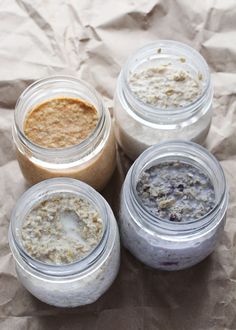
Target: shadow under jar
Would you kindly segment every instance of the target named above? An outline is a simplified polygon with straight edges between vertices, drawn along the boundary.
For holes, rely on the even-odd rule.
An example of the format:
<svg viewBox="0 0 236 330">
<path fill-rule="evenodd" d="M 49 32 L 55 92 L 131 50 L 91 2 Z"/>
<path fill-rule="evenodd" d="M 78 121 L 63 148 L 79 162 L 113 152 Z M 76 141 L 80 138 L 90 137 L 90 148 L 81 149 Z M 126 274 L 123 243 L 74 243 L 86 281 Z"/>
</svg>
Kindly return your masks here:
<svg viewBox="0 0 236 330">
<path fill-rule="evenodd" d="M 119 219 L 122 241 L 126 248 L 139 260 L 152 267 L 163 270 L 179 270 L 195 265 L 212 253 L 224 227 L 228 202 L 228 193 L 224 174 L 220 164 L 206 149 L 192 142 L 171 141 L 151 147 L 140 156 L 129 170 L 122 188 Z M 157 201 L 155 212 L 145 205 L 138 192 L 141 177 L 146 173 L 150 173 L 150 169 L 165 167 L 167 163 L 170 173 L 166 173 L 166 179 L 162 176 L 157 179 L 163 182 L 151 187 L 147 181 L 143 190 L 149 196 L 152 188 L 151 198 Z M 166 218 L 162 216 L 166 206 L 177 205 L 179 197 L 175 196 L 182 196 L 181 200 L 184 206 L 185 215 L 181 221 L 174 213 Z M 180 183 L 176 188 L 171 173 L 175 173 L 174 165 L 183 166 L 184 171 L 181 175 L 185 180 L 186 187 Z M 206 212 L 200 203 L 208 202 L 204 187 L 206 183 L 213 189 L 209 195 L 214 198 Z M 202 216 L 193 218 L 195 211 L 195 204 Z M 188 170 L 192 171 L 189 175 L 190 188 L 188 186 Z M 166 187 L 169 192 L 161 194 L 161 190 L 165 191 Z M 152 170 L 151 179 L 153 174 L 155 182 L 155 174 Z M 194 191 L 194 182 L 198 188 Z M 170 186 L 166 186 L 166 182 L 170 182 Z M 203 181 L 203 187 L 199 181 Z M 193 197 L 197 193 L 197 199 Z M 202 178 L 196 180 L 197 176 Z M 177 199 L 173 201 L 173 196 Z"/>
<path fill-rule="evenodd" d="M 116 165 L 116 156 L 115 141 L 111 118 L 108 110 L 105 108 L 101 98 L 94 88 L 83 81 L 73 77 L 67 76 L 55 76 L 50 78 L 44 79 L 37 81 L 28 87 L 21 95 L 18 100 L 16 105 L 13 129 L 13 137 L 16 148 L 17 157 L 20 167 L 25 178 L 30 184 L 34 184 L 43 180 L 55 177 L 72 177 L 87 183 L 97 190 L 102 190 L 110 179 Z M 96 109 L 98 119 L 96 126 L 85 139 L 74 145 L 62 147 L 47 147 L 33 143 L 25 133 L 24 129 L 27 116 L 45 102 L 61 98 L 69 98 L 82 102 L 86 102 Z M 67 132 L 71 133 L 69 127 Z M 60 125 L 57 129 L 60 130 Z"/>
<path fill-rule="evenodd" d="M 9 243 L 15 261 L 18 278 L 25 288 L 32 294 L 43 302 L 60 307 L 74 307 L 93 303 L 108 289 L 113 282 L 118 272 L 120 260 L 120 249 L 119 234 L 116 221 L 110 207 L 101 195 L 88 185 L 75 179 L 65 178 L 57 178 L 43 181 L 27 190 L 18 201 L 12 214 L 9 230 Z M 60 253 L 64 253 L 68 259 L 71 255 L 68 245 L 71 241 L 76 239 L 75 244 L 80 243 L 82 238 L 76 235 L 78 227 L 81 233 L 83 222 L 80 217 L 74 217 L 72 207 L 73 198 L 81 198 L 95 208 L 99 215 L 102 225 L 102 234 L 95 246 L 81 258 L 69 263 L 58 264 L 58 260 L 62 260 Z M 55 223 L 52 229 L 47 223 L 56 221 L 56 215 L 52 215 L 52 204 L 47 208 L 49 213 L 45 214 L 46 203 L 53 198 L 57 201 L 60 197 L 65 199 L 65 195 L 71 199 L 66 201 L 65 211 L 60 214 L 60 227 Z M 44 202 L 44 220 L 45 224 L 43 229 L 37 228 L 40 220 L 37 212 Z M 51 234 L 55 235 L 54 228 L 61 228 L 63 238 L 54 239 L 50 238 Z M 31 238 L 32 244 L 31 249 L 24 241 L 23 231 L 28 230 L 27 243 Z M 38 243 L 33 241 L 33 237 L 41 231 L 42 237 L 38 239 Z M 24 223 L 30 213 L 34 223 Z M 93 228 L 95 222 L 91 221 L 85 229 Z M 43 250 L 43 245 L 48 248 L 53 245 L 49 252 Z M 80 207 L 79 211 L 87 222 L 84 212 Z M 65 237 L 69 240 L 64 243 L 60 242 Z M 32 251 L 36 254 L 37 258 L 32 255 Z M 51 260 L 44 260 L 51 256 Z M 55 253 L 60 254 L 57 258 Z M 73 245 L 71 250 L 75 251 Z"/>
<path fill-rule="evenodd" d="M 129 158 L 134 160 L 147 148 L 159 142 L 174 139 L 182 139 L 191 141 L 202 144 L 207 136 L 210 127 L 212 115 L 212 104 L 213 92 L 209 69 L 207 64 L 203 57 L 194 49 L 184 44 L 174 41 L 163 40 L 152 43 L 140 49 L 130 57 L 120 73 L 117 84 L 114 102 L 115 134 L 120 145 Z"/>
</svg>

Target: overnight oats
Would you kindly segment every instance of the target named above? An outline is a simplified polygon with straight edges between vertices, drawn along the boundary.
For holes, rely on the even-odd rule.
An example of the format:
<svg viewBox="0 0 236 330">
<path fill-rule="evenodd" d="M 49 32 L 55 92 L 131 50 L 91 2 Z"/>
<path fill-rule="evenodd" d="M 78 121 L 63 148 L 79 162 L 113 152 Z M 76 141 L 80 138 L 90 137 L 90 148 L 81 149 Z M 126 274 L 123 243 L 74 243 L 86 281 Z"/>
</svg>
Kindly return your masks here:
<svg viewBox="0 0 236 330">
<path fill-rule="evenodd" d="M 115 141 L 110 114 L 103 104 L 101 98 L 91 86 L 84 82 L 70 76 L 56 76 L 35 82 L 24 91 L 18 100 L 15 111 L 15 119 L 13 129 L 13 136 L 16 147 L 17 157 L 23 174 L 27 181 L 32 184 L 54 177 L 71 177 L 86 182 L 98 190 L 102 190 L 111 177 L 116 164 L 116 158 Z"/>
<path fill-rule="evenodd" d="M 98 212 L 90 202 L 84 198 L 67 194 L 60 194 L 43 201 L 33 208 L 24 220 L 21 230 L 21 237 L 23 247 L 30 256 L 40 261 L 47 263 L 59 264 L 70 263 L 80 259 L 87 255 L 99 242 L 102 236 L 103 228 L 102 220 Z"/>
<path fill-rule="evenodd" d="M 224 227 L 228 202 L 228 194 L 223 170 L 218 162 L 206 149 L 192 142 L 176 141 L 169 141 L 152 147 L 145 151 L 135 162 L 128 172 L 122 190 L 120 208 L 120 221 L 121 237 L 126 248 L 137 258 L 144 263 L 152 267 L 164 270 L 177 270 L 189 267 L 199 262 L 212 253 Z"/>
<path fill-rule="evenodd" d="M 34 143 L 42 147 L 49 148 L 66 148 L 80 143 L 86 139 L 93 132 L 97 125 L 99 118 L 96 108 L 91 104 L 82 100 L 74 98 L 54 98 L 36 106 L 32 111 L 27 114 L 24 124 L 24 133 L 27 138 Z"/>
<path fill-rule="evenodd" d="M 120 253 L 119 246 L 119 234 L 114 216 L 109 206 L 99 193 L 85 183 L 69 178 L 59 178 L 44 181 L 30 188 L 19 200 L 12 214 L 9 232 L 9 243 L 15 260 L 18 277 L 22 284 L 36 297 L 42 301 L 55 306 L 64 307 L 72 307 L 89 304 L 97 300 L 110 286 L 118 273 Z"/>
<path fill-rule="evenodd" d="M 199 143 L 203 143 L 208 133 L 210 127 L 212 115 L 212 101 L 213 93 L 209 70 L 207 64 L 203 58 L 198 52 L 186 45 L 175 41 L 158 41 L 138 50 L 129 60 L 121 71 L 117 84 L 117 88 L 114 100 L 115 104 L 114 110 L 115 120 L 115 129 L 118 142 L 125 152 L 131 159 L 135 159 L 147 148 L 161 141 L 169 140 L 179 138 L 192 141 Z"/>
</svg>

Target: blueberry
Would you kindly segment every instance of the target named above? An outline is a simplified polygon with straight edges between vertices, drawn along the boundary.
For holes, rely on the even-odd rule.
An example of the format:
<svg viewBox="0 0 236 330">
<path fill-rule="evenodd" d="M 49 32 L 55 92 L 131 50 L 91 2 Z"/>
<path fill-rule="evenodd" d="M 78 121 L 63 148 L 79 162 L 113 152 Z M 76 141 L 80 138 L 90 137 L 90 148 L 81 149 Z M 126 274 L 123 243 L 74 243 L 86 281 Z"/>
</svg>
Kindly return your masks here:
<svg viewBox="0 0 236 330">
<path fill-rule="evenodd" d="M 180 184 L 176 187 L 180 190 L 179 191 L 183 192 L 184 188 L 184 185 L 182 184 Z"/>
<path fill-rule="evenodd" d="M 179 220 L 179 219 L 176 214 L 172 213 L 171 212 L 169 219 L 171 221 L 173 221 L 178 222 Z"/>
</svg>

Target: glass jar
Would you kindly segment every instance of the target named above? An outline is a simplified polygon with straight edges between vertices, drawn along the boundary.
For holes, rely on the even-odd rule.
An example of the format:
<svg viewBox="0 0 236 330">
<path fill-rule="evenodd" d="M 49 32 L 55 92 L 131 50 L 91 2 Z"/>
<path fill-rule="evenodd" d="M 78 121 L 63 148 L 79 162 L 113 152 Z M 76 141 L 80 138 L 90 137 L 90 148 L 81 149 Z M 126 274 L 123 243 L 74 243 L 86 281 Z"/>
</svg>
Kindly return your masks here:
<svg viewBox="0 0 236 330">
<path fill-rule="evenodd" d="M 12 213 L 9 231 L 9 242 L 12 253 L 16 263 L 16 269 L 19 280 L 28 291 L 43 302 L 60 307 L 72 307 L 89 304 L 97 300 L 110 286 L 114 280 L 118 272 L 119 267 L 120 251 L 119 234 L 115 218 L 110 207 L 103 197 L 91 187 L 84 183 L 74 179 L 66 178 L 57 178 L 44 181 L 32 187 L 24 193 L 17 203 Z M 22 223 L 29 212 L 40 202 L 58 193 L 68 193 L 80 196 L 85 198 L 95 205 L 99 212 L 103 221 L 104 229 L 102 238 L 98 244 L 90 254 L 79 260 L 69 264 L 60 265 L 48 264 L 34 259 L 24 250 L 21 240 L 21 229 Z"/>
<path fill-rule="evenodd" d="M 124 182 L 121 195 L 120 214 L 120 221 L 121 237 L 124 245 L 134 256 L 144 263 L 152 267 L 164 270 L 177 270 L 186 268 L 198 263 L 209 255 L 213 251 L 221 233 L 224 227 L 228 202 L 228 195 L 224 173 L 218 161 L 206 149 L 192 142 L 174 141 L 170 141 L 151 147 L 147 150 L 138 158 L 130 169 Z M 190 218 L 188 222 L 172 222 L 169 220 L 164 220 L 155 216 L 143 207 L 136 190 L 136 186 L 141 173 L 146 169 L 163 161 L 182 161 L 198 168 L 209 177 L 213 185 L 215 192 L 215 205 L 212 210 L 202 217 L 196 220 Z"/>
<path fill-rule="evenodd" d="M 44 79 L 37 81 L 28 87 L 21 95 L 18 100 L 16 105 L 13 129 L 13 137 L 16 148 L 17 158 L 23 174 L 27 181 L 32 184 L 54 177 L 71 177 L 85 182 L 92 186 L 98 190 L 102 190 L 110 178 L 116 165 L 116 157 L 115 140 L 109 111 L 105 108 L 101 98 L 92 86 L 76 78 L 68 76 L 55 76 L 50 78 Z M 79 98 L 93 104 L 99 115 L 99 121 L 94 131 L 83 141 L 80 144 L 64 148 L 45 148 L 31 142 L 24 133 L 24 123 L 27 113 L 32 110 L 35 106 L 47 100 L 60 97 L 68 97 Z"/>
<path fill-rule="evenodd" d="M 212 115 L 212 106 L 213 90 L 208 66 L 203 57 L 197 51 L 186 45 L 175 41 L 167 41 L 163 40 L 152 43 L 140 49 L 130 57 L 121 71 L 118 79 L 114 102 L 115 134 L 120 145 L 129 158 L 134 160 L 147 148 L 162 141 L 174 139 L 179 139 L 190 140 L 202 144 L 207 136 L 210 127 Z M 194 101 L 183 107 L 165 109 L 150 105 L 143 102 L 133 93 L 129 85 L 129 80 L 132 74 L 138 70 L 164 62 L 170 62 L 178 68 L 190 72 L 197 80 L 200 74 L 203 87 L 202 94 Z"/>
</svg>

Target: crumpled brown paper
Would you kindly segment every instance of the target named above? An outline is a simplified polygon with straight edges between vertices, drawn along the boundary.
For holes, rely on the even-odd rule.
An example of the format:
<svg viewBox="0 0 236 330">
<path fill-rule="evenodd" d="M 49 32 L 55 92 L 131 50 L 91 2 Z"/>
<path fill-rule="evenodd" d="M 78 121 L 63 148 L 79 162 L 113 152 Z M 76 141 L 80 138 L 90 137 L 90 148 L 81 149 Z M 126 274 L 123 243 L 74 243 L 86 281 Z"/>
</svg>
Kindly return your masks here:
<svg viewBox="0 0 236 330">
<path fill-rule="evenodd" d="M 236 11 L 235 0 L 216 1 L 160 0 L 123 0 L 119 1 L 87 0 L 54 1 L 40 0 L 2 0 L 0 8 L 0 105 L 1 110 L 0 125 L 0 312 L 0 330 L 18 329 L 47 330 L 81 329 L 112 330 L 160 329 L 207 330 L 236 329 L 236 150 L 236 32 Z M 208 148 L 221 162 L 226 174 L 230 189 L 230 201 L 225 232 L 215 252 L 200 264 L 187 270 L 167 273 L 150 269 L 136 260 L 126 251 L 122 250 L 122 262 L 118 277 L 108 292 L 94 304 L 80 308 L 60 310 L 42 303 L 28 293 L 17 280 L 12 257 L 9 250 L 7 235 L 10 215 L 17 199 L 27 188 L 15 158 L 12 144 L 11 129 L 14 105 L 19 95 L 27 85 L 40 78 L 54 74 L 71 74 L 86 80 L 94 86 L 103 96 L 112 112 L 112 99 L 118 74 L 127 57 L 136 49 L 156 39 L 173 39 L 184 42 L 194 47 L 205 57 L 211 69 L 215 89 L 213 123 L 206 144 Z M 130 163 L 120 152 L 117 170 L 111 181 L 112 188 L 116 185 L 115 191 L 106 188 L 104 194 L 116 212 L 120 186 Z"/>
</svg>

